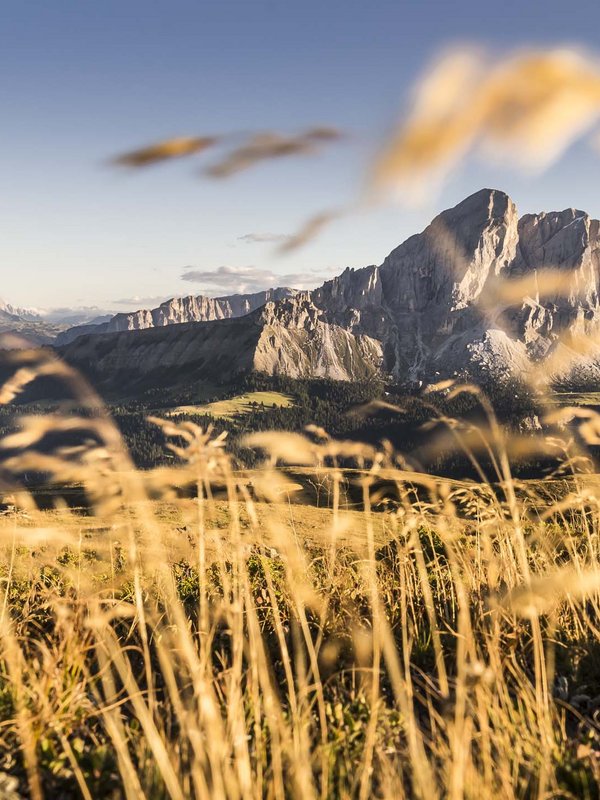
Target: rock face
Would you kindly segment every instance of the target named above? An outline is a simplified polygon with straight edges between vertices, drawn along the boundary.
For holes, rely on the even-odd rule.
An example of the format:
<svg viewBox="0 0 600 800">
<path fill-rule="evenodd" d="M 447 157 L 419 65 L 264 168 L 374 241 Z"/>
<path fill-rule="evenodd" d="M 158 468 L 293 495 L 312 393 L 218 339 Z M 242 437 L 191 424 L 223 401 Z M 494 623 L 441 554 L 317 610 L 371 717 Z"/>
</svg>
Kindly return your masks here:
<svg viewBox="0 0 600 800">
<path fill-rule="evenodd" d="M 272 375 L 281 374 L 296 378 L 319 376 L 343 380 L 364 379 L 379 374 L 382 358 L 381 343 L 361 334 L 355 335 L 344 329 L 324 322 L 318 309 L 305 293 L 276 303 L 272 302 L 246 316 L 214 321 L 154 327 L 136 331 L 81 336 L 59 351 L 71 363 L 82 369 L 98 384 L 133 391 L 139 388 L 153 388 L 198 380 L 225 382 L 250 371 L 258 371 Z"/>
<path fill-rule="evenodd" d="M 367 379 L 380 372 L 383 359 L 381 343 L 376 339 L 360 333 L 355 334 L 342 326 L 326 322 L 320 310 L 312 301 L 309 293 L 305 293 L 278 303 L 268 303 L 261 312 L 259 319 L 262 329 L 256 348 L 253 365 L 254 370 L 271 375 L 282 374 L 295 378 L 315 377 L 346 381 Z"/>
<path fill-rule="evenodd" d="M 131 333 L 81 337 L 63 351 L 74 362 L 96 358 L 102 350 L 98 364 L 107 368 L 118 355 L 114 368 L 154 369 L 156 365 L 196 363 L 201 356 L 208 371 L 224 356 L 227 374 L 246 369 L 298 377 L 324 377 L 355 381 L 377 374 L 402 382 L 431 382 L 460 373 L 472 378 L 496 381 L 521 376 L 541 365 L 552 379 L 592 386 L 600 383 L 600 350 L 594 343 L 600 336 L 600 222 L 575 209 L 518 217 L 515 205 L 505 193 L 485 188 L 438 216 L 422 233 L 413 236 L 391 252 L 381 265 L 347 270 L 312 292 L 279 291 L 235 298 L 186 298 L 170 301 L 156 310 L 112 318 L 106 331 L 150 327 L 153 333 L 146 337 Z M 170 325 L 188 318 L 216 320 L 205 325 Z"/>
<path fill-rule="evenodd" d="M 600 331 L 600 223 L 581 211 L 571 209 L 518 218 L 516 207 L 505 193 L 485 189 L 438 216 L 421 234 L 415 235 L 391 252 L 381 266 L 347 271 L 313 292 L 313 301 L 322 308 L 328 320 L 381 341 L 384 354 L 383 369 L 398 381 L 430 381 L 461 372 L 494 380 L 521 375 L 546 358 L 559 379 L 591 383 L 600 379 L 600 355 L 591 350 L 585 357 L 573 358 L 570 349 L 579 335 L 590 341 Z M 565 368 L 558 367 L 557 351 L 563 349 Z"/>
<path fill-rule="evenodd" d="M 438 369 L 437 361 L 447 362 L 449 353 L 454 353 L 461 341 L 466 346 L 471 336 L 480 334 L 481 315 L 475 308 L 489 281 L 501 273 L 515 257 L 518 244 L 516 207 L 504 193 L 484 189 L 452 209 L 442 213 L 420 234 L 413 236 L 390 253 L 381 266 L 346 271 L 313 293 L 315 303 L 328 312 L 328 319 L 380 340 L 385 352 L 384 369 L 398 380 L 425 380 Z M 462 348 L 458 347 L 458 361 L 464 361 Z"/>
<path fill-rule="evenodd" d="M 255 293 L 211 298 L 202 295 L 173 298 L 153 309 L 117 314 L 107 322 L 96 325 L 84 325 L 72 327 L 57 337 L 57 345 L 64 345 L 83 335 L 93 333 L 99 334 L 144 329 L 191 322 L 201 322 L 227 319 L 246 315 L 270 302 L 294 296 L 296 290 L 285 287 Z"/>
</svg>

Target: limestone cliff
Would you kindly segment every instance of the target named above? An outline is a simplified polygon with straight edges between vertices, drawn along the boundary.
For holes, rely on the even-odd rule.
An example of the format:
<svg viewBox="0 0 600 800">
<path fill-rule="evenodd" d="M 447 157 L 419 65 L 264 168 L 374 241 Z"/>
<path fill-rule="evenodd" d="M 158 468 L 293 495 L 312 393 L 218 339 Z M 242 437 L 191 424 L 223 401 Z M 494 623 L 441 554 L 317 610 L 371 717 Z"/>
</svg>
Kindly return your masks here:
<svg viewBox="0 0 600 800">
<path fill-rule="evenodd" d="M 515 205 L 505 193 L 488 189 L 475 193 L 454 208 L 440 214 L 423 232 L 412 237 L 390 253 L 381 265 L 346 271 L 314 292 L 312 298 L 329 320 L 355 333 L 362 333 L 381 341 L 384 354 L 383 369 L 397 380 L 425 382 L 462 372 L 499 379 L 512 375 L 518 376 L 546 358 L 555 370 L 557 348 L 565 352 L 561 378 L 569 380 L 569 345 L 578 337 L 597 338 L 600 328 L 600 222 L 575 209 L 518 217 Z M 573 358 L 572 369 L 589 382 L 600 377 L 600 355 L 593 351 L 585 357 Z M 523 285 L 523 295 L 505 302 L 506 288 Z"/>
</svg>

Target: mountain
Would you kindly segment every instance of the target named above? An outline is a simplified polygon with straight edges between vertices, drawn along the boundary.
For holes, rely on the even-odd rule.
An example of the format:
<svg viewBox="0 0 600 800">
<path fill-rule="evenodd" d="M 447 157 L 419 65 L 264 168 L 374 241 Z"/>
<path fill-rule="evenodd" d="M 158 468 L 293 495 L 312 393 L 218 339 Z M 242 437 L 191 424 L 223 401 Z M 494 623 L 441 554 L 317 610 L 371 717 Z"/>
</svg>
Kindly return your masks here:
<svg viewBox="0 0 600 800">
<path fill-rule="evenodd" d="M 93 369 L 101 381 L 115 381 L 114 373 L 139 381 L 151 374 L 164 382 L 184 380 L 186 375 L 227 377 L 248 370 L 299 377 L 323 377 L 355 381 L 377 373 L 399 382 L 431 382 L 459 374 L 479 380 L 496 382 L 523 375 L 541 364 L 553 379 L 595 385 L 600 381 L 600 350 L 592 348 L 576 357 L 579 336 L 593 342 L 600 329 L 600 222 L 575 209 L 518 216 L 514 202 L 500 190 L 483 189 L 436 217 L 424 231 L 411 237 L 389 254 L 381 265 L 348 270 L 314 290 L 278 299 L 276 291 L 264 306 L 242 317 L 233 314 L 250 307 L 241 302 L 192 298 L 169 302 L 151 312 L 117 316 L 108 325 L 149 329 L 80 337 L 60 351 L 74 364 Z M 216 321 L 182 325 L 169 324 L 192 315 Z M 555 357 L 563 353 L 571 364 L 560 366 Z"/>
<path fill-rule="evenodd" d="M 518 217 L 515 204 L 501 191 L 484 189 L 439 215 L 423 232 L 410 238 L 390 253 L 381 266 L 346 271 L 313 292 L 313 300 L 330 321 L 380 340 L 384 349 L 384 369 L 398 381 L 426 381 L 465 372 L 478 379 L 500 380 L 511 375 L 518 377 L 562 348 L 571 365 L 555 376 L 592 382 L 600 380 L 600 352 L 579 360 L 569 358 L 569 349 L 581 334 L 591 342 L 600 329 L 600 222 L 575 209 Z"/>
<path fill-rule="evenodd" d="M 41 309 L 18 307 L 6 302 L 0 297 L 0 335 L 6 336 L 11 334 L 23 340 L 22 346 L 31 345 L 43 345 L 55 343 L 60 336 L 70 327 L 84 323 L 95 325 L 109 321 L 113 315 L 101 316 L 98 308 L 79 309 L 61 308 Z"/>
<path fill-rule="evenodd" d="M 384 368 L 394 379 L 401 381 L 428 381 L 439 375 L 462 370 L 476 357 L 469 348 L 477 343 L 482 349 L 481 358 L 489 354 L 492 365 L 499 350 L 509 349 L 511 361 L 521 367 L 526 354 L 519 339 L 508 342 L 492 322 L 484 317 L 480 301 L 495 278 L 505 273 L 517 254 L 519 241 L 517 212 L 514 204 L 504 193 L 493 190 L 482 190 L 441 214 L 421 233 L 411 237 L 390 253 L 381 265 L 346 271 L 313 292 L 313 300 L 330 321 L 342 325 L 351 331 L 365 333 L 381 341 L 385 353 Z"/>
<path fill-rule="evenodd" d="M 38 312 L 32 309 L 25 309 L 14 307 L 0 299 L 0 349 L 11 348 L 30 345 L 45 345 L 53 343 L 58 333 L 63 330 L 63 326 L 45 322 Z"/>
<path fill-rule="evenodd" d="M 233 318 L 245 315 L 270 302 L 294 296 L 296 290 L 284 287 L 249 294 L 240 294 L 215 298 L 210 298 L 202 295 L 173 298 L 150 310 L 140 310 L 128 313 L 120 313 L 99 324 L 90 324 L 74 326 L 57 337 L 57 345 L 65 345 L 82 335 L 109 333 L 144 329 L 191 322 L 202 322 Z"/>
<path fill-rule="evenodd" d="M 17 317 L 23 321 L 41 321 L 42 317 L 40 313 L 37 309 L 16 307 L 6 302 L 0 297 L 0 311 L 13 317 Z"/>
<path fill-rule="evenodd" d="M 81 336 L 65 347 L 59 349 L 66 359 L 80 368 L 99 386 L 114 387 L 129 391 L 139 388 L 153 388 L 203 380 L 219 383 L 228 382 L 249 371 L 288 375 L 292 377 L 328 377 L 340 380 L 363 380 L 380 373 L 382 354 L 380 343 L 362 334 L 355 335 L 336 325 L 323 322 L 319 309 L 312 303 L 308 293 L 299 293 L 277 302 L 272 301 L 247 315 L 205 322 L 179 324 L 106 334 Z"/>
<path fill-rule="evenodd" d="M 77 307 L 73 308 L 65 307 L 45 309 L 39 312 L 44 321 L 60 324 L 69 327 L 84 325 L 95 326 L 109 321 L 115 314 L 108 312 L 96 307 Z"/>
</svg>

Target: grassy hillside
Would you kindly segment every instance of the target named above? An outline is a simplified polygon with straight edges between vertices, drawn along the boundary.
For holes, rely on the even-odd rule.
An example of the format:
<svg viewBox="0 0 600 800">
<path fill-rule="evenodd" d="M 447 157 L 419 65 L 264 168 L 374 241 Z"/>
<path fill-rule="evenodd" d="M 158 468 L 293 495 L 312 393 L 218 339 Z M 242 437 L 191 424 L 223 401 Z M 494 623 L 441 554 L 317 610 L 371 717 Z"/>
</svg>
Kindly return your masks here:
<svg viewBox="0 0 600 800">
<path fill-rule="evenodd" d="M 337 470 L 315 472 L 315 479 L 331 484 L 320 509 L 286 502 L 290 479 L 285 472 L 261 470 L 250 478 L 257 501 L 245 496 L 249 478 L 236 477 L 211 442 L 194 437 L 190 449 L 214 455 L 199 470 L 203 483 L 226 479 L 228 500 L 144 501 L 135 473 L 117 474 L 99 486 L 96 514 L 11 508 L 1 517 L 3 666 L 1 758 L 23 796 L 74 797 L 229 797 L 233 796 L 316 797 L 447 797 L 455 786 L 463 797 L 527 797 L 546 791 L 562 797 L 597 797 L 596 711 L 600 706 L 599 647 L 594 620 L 598 609 L 596 505 L 587 518 L 572 514 L 567 524 L 564 503 L 543 504 L 548 519 L 532 521 L 533 489 L 516 504 L 464 484 L 423 479 L 425 494 L 417 501 L 412 491 L 415 476 L 392 472 L 401 503 L 392 512 L 354 511 L 339 504 Z M 168 495 L 173 475 L 162 470 L 149 478 Z M 276 451 L 299 443 L 285 438 L 271 442 Z"/>
<path fill-rule="evenodd" d="M 230 398 L 201 405 L 180 405 L 167 412 L 167 416 L 196 415 L 208 415 L 218 419 L 228 419 L 258 410 L 265 410 L 273 408 L 288 408 L 294 405 L 294 399 L 290 395 L 274 391 L 255 391 L 244 393 Z"/>
<path fill-rule="evenodd" d="M 565 436 L 562 472 L 536 482 L 520 482 L 511 475 L 511 458 L 532 446 L 554 452 L 558 439 L 521 435 L 497 425 L 447 419 L 445 424 L 457 448 L 466 447 L 476 463 L 482 452 L 495 467 L 494 483 L 442 479 L 412 470 L 391 444 L 329 437 L 319 428 L 306 435 L 255 429 L 243 445 L 261 455 L 256 470 L 240 470 L 219 431 L 185 417 L 170 417 L 155 427 L 173 446 L 173 461 L 141 473 L 133 467 L 113 420 L 99 411 L 96 398 L 80 397 L 77 413 L 72 405 L 22 419 L 19 432 L 4 439 L 0 566 L 0 690 L 0 780 L 20 797 L 195 798 L 266 797 L 279 798 L 598 797 L 599 638 L 600 478 L 591 472 L 580 475 L 585 455 Z M 36 469 L 55 485 L 80 483 L 85 494 L 85 508 L 40 511 L 18 476 Z M 196 486 L 197 498 L 177 499 L 181 486 Z M 270 414 L 299 413 L 298 406 L 270 410 Z"/>
<path fill-rule="evenodd" d="M 595 798 L 599 797 L 600 636 L 600 480 L 586 446 L 596 443 L 600 419 L 593 410 L 571 423 L 560 409 L 555 429 L 523 432 L 503 424 L 473 386 L 459 387 L 437 405 L 426 395 L 400 409 L 390 392 L 380 395 L 371 426 L 352 408 L 374 393 L 374 386 L 296 385 L 293 405 L 248 411 L 210 426 L 214 416 L 180 415 L 151 422 L 157 438 L 146 442 L 170 454 L 161 466 L 141 471 L 133 465 L 121 433 L 137 437 L 136 419 L 146 408 L 114 408 L 117 422 L 69 369 L 49 358 L 39 372 L 65 382 L 75 399 L 13 420 L 2 432 L 0 543 L 0 795 L 16 798 L 272 798 Z M 389 439 L 390 420 L 407 416 L 428 434 L 419 446 L 422 459 L 455 453 L 470 460 L 477 481 L 450 479 L 414 469 L 407 454 Z M 515 479 L 512 466 L 532 456 L 550 458 L 560 466 L 534 482 Z M 254 454 L 253 469 L 243 468 L 237 450 L 227 448 L 223 428 L 232 427 L 239 448 Z M 31 364 L 2 388 L 4 400 L 37 375 Z M 40 486 L 29 492 L 25 478 L 35 473 L 56 507 L 39 510 Z M 303 433 L 273 430 L 282 420 L 305 424 L 313 413 L 316 425 Z M 76 485 L 83 506 L 68 509 L 60 489 Z M 330 436 L 333 426 L 347 425 L 354 436 Z M 247 392 L 290 391 L 264 386 L 247 387 Z M 229 397 L 239 409 L 239 391 Z"/>
</svg>

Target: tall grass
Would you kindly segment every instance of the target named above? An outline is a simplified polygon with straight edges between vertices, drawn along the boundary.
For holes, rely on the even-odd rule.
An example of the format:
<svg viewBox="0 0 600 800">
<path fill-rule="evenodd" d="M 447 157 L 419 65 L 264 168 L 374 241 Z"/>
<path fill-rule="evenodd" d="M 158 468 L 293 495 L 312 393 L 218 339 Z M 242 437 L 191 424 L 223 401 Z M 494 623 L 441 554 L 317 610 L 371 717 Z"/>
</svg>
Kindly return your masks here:
<svg viewBox="0 0 600 800">
<path fill-rule="evenodd" d="M 597 797 L 596 707 L 600 708 L 598 525 L 598 478 L 572 469 L 577 457 L 566 429 L 562 443 L 570 477 L 523 484 L 510 477 L 510 445 L 515 443 L 493 420 L 478 435 L 499 470 L 493 483 L 452 482 L 405 471 L 401 457 L 385 443 L 378 448 L 330 440 L 322 430 L 305 436 L 265 433 L 249 443 L 265 451 L 264 466 L 251 473 L 240 470 L 224 449 L 224 439 L 189 422 L 160 422 L 182 466 L 147 474 L 134 470 L 116 429 L 91 391 L 70 369 L 44 354 L 21 351 L 10 394 L 43 374 L 68 383 L 75 401 L 60 414 L 22 419 L 20 430 L 5 440 L 5 473 L 14 475 L 0 524 L 2 540 L 0 769 L 14 797 L 238 798 L 415 797 Z M 36 468 L 56 484 L 83 483 L 90 504 L 87 515 L 58 501 L 56 510 L 40 512 L 17 477 Z M 322 487 L 319 509 L 297 505 L 284 462 L 304 463 Z M 363 501 L 351 509 L 345 492 L 348 479 L 358 483 Z M 194 481 L 197 498 L 178 501 L 176 486 Z M 445 421 L 468 450 L 470 438 L 457 421 Z M 68 446 L 48 443 L 58 430 L 70 435 Z M 357 471 L 341 468 L 351 458 Z"/>
</svg>

